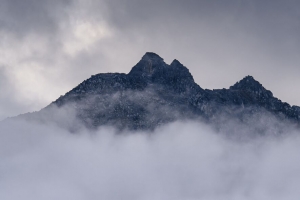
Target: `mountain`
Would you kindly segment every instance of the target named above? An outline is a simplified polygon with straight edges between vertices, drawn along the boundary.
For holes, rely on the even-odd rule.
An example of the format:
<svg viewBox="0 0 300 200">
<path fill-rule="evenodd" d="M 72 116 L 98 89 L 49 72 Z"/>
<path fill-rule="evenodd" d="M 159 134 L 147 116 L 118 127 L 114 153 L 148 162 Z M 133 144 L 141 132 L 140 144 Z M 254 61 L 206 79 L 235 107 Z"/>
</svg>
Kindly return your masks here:
<svg viewBox="0 0 300 200">
<path fill-rule="evenodd" d="M 257 81 L 251 76 L 247 76 L 232 86 L 228 89 L 218 89 L 214 90 L 202 89 L 199 85 L 195 83 L 193 77 L 187 68 L 175 59 L 170 65 L 166 64 L 160 56 L 154 53 L 148 52 L 142 58 L 131 70 L 128 74 L 120 73 L 113 73 L 97 74 L 92 76 L 58 99 L 45 108 L 38 112 L 30 113 L 18 116 L 29 120 L 36 120 L 44 122 L 54 121 L 56 123 L 60 123 L 72 130 L 76 130 L 81 125 L 93 130 L 104 125 L 113 126 L 121 130 L 127 129 L 132 130 L 152 130 L 161 125 L 177 120 L 200 120 L 204 122 L 214 124 L 218 127 L 225 122 L 233 121 L 238 121 L 245 124 L 249 123 L 249 119 L 254 117 L 257 123 L 265 124 L 261 117 L 267 115 L 280 121 L 286 121 L 297 126 L 299 125 L 300 111 L 300 107 L 290 105 L 281 101 L 273 96 L 272 92 L 266 89 Z"/>
</svg>

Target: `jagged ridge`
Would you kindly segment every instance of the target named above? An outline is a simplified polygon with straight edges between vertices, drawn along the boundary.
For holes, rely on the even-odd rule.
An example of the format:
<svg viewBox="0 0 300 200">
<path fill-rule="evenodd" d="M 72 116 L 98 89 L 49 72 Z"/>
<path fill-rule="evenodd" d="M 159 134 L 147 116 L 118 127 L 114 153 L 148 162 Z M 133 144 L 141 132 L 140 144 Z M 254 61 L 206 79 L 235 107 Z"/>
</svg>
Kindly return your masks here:
<svg viewBox="0 0 300 200">
<path fill-rule="evenodd" d="M 131 70 L 128 74 L 116 73 L 98 74 L 92 76 L 64 95 L 59 98 L 39 113 L 47 113 L 47 111 L 56 106 L 60 108 L 69 105 L 75 110 L 76 118 L 87 127 L 92 128 L 96 128 L 102 125 L 111 125 L 121 129 L 153 129 L 159 125 L 164 124 L 179 119 L 197 119 L 201 118 L 204 121 L 218 123 L 217 116 L 225 113 L 230 116 L 238 119 L 242 121 L 247 116 L 264 111 L 271 113 L 281 120 L 288 120 L 299 125 L 300 112 L 300 108 L 296 106 L 292 107 L 276 98 L 257 81 L 251 76 L 246 77 L 232 86 L 228 89 L 204 90 L 194 82 L 194 80 L 188 69 L 175 59 L 170 65 L 166 64 L 162 58 L 154 53 L 148 52 L 142 58 Z"/>
</svg>

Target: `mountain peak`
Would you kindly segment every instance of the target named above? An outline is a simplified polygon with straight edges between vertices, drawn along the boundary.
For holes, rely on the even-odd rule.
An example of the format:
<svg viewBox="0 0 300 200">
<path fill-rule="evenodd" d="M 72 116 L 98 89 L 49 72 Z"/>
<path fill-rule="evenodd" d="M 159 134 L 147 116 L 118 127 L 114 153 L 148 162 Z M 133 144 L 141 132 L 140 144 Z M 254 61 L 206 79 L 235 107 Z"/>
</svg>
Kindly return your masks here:
<svg viewBox="0 0 300 200">
<path fill-rule="evenodd" d="M 244 77 L 240 82 L 254 82 L 260 84 L 257 80 L 255 80 L 253 76 L 248 75 Z"/>
<path fill-rule="evenodd" d="M 263 88 L 262 84 L 261 84 L 257 81 L 251 76 L 250 77 L 249 75 L 245 77 L 241 80 L 236 83 L 232 86 L 231 85 L 230 89 L 237 89 L 250 90 L 248 89 L 255 90 L 261 89 Z"/>
<path fill-rule="evenodd" d="M 261 94 L 262 93 L 266 95 L 266 96 L 273 97 L 273 96 L 272 92 L 264 88 L 262 84 L 256 80 L 251 76 L 247 75 L 249 76 L 244 77 L 243 79 L 236 83 L 228 89 L 235 90 L 240 90 L 247 91 L 253 93 Z"/>
<path fill-rule="evenodd" d="M 143 55 L 142 60 L 151 61 L 163 61 L 164 59 L 160 57 L 160 56 L 155 53 L 151 52 L 146 52 L 144 56 Z"/>
<path fill-rule="evenodd" d="M 183 65 L 176 59 L 174 59 L 170 65 L 171 66 Z"/>
<path fill-rule="evenodd" d="M 159 71 L 167 67 L 167 65 L 162 58 L 158 55 L 152 52 L 147 52 L 137 64 L 133 67 L 129 73 L 129 75 L 136 75 L 144 77 L 147 76 L 152 76 L 155 71 Z"/>
</svg>

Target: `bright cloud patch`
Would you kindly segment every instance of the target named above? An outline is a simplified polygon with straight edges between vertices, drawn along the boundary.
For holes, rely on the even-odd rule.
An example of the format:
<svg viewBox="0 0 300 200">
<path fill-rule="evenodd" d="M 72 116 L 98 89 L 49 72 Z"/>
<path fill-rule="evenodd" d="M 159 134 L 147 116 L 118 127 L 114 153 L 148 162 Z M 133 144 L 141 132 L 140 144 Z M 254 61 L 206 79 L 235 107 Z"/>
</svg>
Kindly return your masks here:
<svg viewBox="0 0 300 200">
<path fill-rule="evenodd" d="M 110 30 L 108 26 L 103 23 L 95 23 L 88 21 L 75 21 L 72 25 L 72 29 L 71 34 L 66 36 L 66 40 L 64 42 L 64 50 L 67 54 L 74 55 L 79 52 L 83 50 L 88 50 L 96 43 L 101 40 L 109 37 L 112 35 L 112 31 Z"/>
</svg>

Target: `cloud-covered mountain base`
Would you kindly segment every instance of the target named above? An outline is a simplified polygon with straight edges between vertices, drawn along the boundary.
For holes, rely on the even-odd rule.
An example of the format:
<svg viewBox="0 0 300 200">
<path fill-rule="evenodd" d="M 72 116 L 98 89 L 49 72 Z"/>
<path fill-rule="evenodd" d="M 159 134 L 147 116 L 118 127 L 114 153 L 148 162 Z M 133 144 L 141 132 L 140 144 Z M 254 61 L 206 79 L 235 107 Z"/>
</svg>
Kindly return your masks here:
<svg viewBox="0 0 300 200">
<path fill-rule="evenodd" d="M 1 125 L 0 144 L 0 199 L 22 200 L 49 199 L 96 200 L 100 199 L 111 200 L 191 200 L 195 199 L 216 200 L 233 199 L 240 200 L 256 200 L 298 199 L 300 195 L 299 187 L 300 183 L 300 138 L 296 131 L 280 136 L 263 136 L 241 141 L 227 138 L 226 134 L 217 133 L 212 129 L 204 124 L 193 122 L 177 122 L 158 128 L 152 133 L 135 133 L 117 134 L 112 128 L 102 128 L 95 132 L 82 131 L 81 133 L 72 134 L 62 129 L 48 125 L 38 125 L 20 121 L 19 122 L 7 121 Z"/>
</svg>

